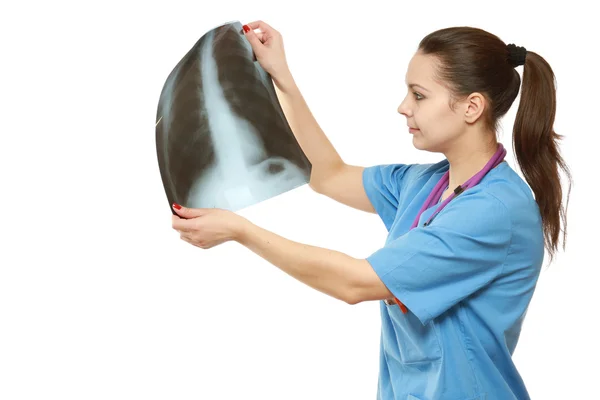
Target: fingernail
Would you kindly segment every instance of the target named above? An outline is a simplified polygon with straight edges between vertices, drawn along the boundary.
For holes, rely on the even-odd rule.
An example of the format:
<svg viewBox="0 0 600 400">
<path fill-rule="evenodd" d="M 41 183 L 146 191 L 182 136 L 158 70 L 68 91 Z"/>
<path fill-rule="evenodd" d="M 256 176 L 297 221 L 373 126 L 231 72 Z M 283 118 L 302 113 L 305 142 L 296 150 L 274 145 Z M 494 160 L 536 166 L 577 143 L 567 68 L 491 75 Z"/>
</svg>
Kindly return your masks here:
<svg viewBox="0 0 600 400">
<path fill-rule="evenodd" d="M 250 28 L 248 25 L 243 25 L 243 28 L 244 32 L 248 33 L 251 29 Z"/>
<path fill-rule="evenodd" d="M 181 208 L 181 206 L 179 204 L 175 203 L 173 203 L 173 207 L 178 210 L 182 209 Z"/>
</svg>

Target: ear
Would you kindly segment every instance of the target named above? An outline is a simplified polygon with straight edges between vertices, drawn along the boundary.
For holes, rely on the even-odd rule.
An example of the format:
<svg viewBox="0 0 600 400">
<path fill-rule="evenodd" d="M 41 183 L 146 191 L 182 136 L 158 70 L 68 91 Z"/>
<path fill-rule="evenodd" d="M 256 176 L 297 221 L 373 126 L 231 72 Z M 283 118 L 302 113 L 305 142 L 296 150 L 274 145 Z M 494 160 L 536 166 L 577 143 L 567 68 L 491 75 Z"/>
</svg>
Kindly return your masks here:
<svg viewBox="0 0 600 400">
<path fill-rule="evenodd" d="M 466 104 L 466 108 L 464 116 L 467 123 L 475 123 L 480 117 L 482 115 L 487 104 L 485 97 L 481 93 L 475 92 L 468 96 L 465 103 Z"/>
</svg>

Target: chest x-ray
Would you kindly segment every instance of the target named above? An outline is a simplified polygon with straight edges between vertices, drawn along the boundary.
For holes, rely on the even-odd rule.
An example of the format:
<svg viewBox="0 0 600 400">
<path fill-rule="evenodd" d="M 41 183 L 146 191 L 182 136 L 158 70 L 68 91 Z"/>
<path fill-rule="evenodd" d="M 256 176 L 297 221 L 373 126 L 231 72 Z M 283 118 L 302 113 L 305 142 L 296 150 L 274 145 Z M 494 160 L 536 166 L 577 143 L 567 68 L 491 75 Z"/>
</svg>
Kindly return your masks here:
<svg viewBox="0 0 600 400">
<path fill-rule="evenodd" d="M 156 144 L 160 171 L 170 210 L 173 202 L 192 208 L 220 208 L 236 211 L 274 197 L 309 182 L 311 165 L 292 133 L 277 98 L 271 78 L 255 59 L 251 46 L 243 35 L 242 24 L 236 21 L 221 25 L 204 34 L 174 68 L 167 78 L 160 96 L 156 121 Z"/>
</svg>

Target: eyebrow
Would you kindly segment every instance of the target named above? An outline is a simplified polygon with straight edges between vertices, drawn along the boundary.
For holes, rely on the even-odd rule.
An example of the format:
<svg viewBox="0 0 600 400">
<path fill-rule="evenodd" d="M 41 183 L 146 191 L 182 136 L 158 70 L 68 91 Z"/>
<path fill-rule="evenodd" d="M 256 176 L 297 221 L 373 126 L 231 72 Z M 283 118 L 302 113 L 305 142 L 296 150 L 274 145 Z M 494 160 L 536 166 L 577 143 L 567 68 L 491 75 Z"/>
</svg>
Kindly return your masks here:
<svg viewBox="0 0 600 400">
<path fill-rule="evenodd" d="M 408 87 L 412 89 L 415 87 L 418 87 L 427 92 L 429 92 L 429 90 L 418 84 L 414 83 L 410 83 L 409 85 L 408 83 Z"/>
</svg>

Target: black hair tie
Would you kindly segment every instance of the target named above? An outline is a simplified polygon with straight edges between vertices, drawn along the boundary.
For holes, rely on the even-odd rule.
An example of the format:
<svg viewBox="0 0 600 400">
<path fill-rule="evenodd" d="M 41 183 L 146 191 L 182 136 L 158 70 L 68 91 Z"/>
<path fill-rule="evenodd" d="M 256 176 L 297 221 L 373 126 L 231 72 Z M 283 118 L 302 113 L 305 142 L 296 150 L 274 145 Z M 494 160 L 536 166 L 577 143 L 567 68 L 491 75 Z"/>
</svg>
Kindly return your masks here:
<svg viewBox="0 0 600 400">
<path fill-rule="evenodd" d="M 515 46 L 517 45 L 511 43 L 507 45 L 508 53 L 508 61 L 511 66 L 515 67 L 526 64 L 525 63 L 527 52 L 526 48 L 519 46 Z"/>
</svg>

